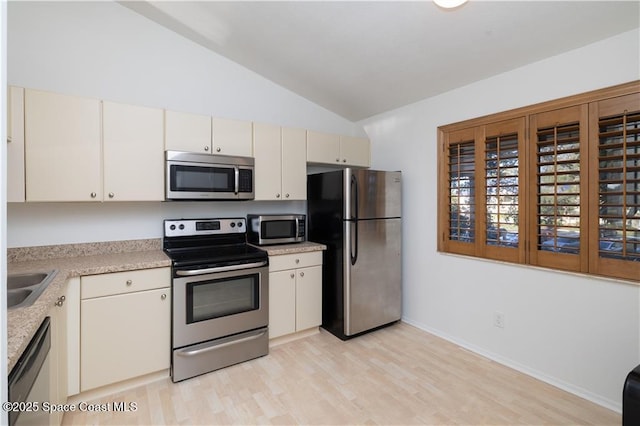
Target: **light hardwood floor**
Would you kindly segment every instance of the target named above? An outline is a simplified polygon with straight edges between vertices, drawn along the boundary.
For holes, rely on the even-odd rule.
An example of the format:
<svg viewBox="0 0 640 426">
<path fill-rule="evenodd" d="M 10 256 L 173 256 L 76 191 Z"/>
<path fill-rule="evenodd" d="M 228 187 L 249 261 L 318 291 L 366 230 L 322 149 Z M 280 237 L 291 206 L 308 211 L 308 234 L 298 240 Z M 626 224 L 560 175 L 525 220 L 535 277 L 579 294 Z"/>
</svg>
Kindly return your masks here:
<svg viewBox="0 0 640 426">
<path fill-rule="evenodd" d="M 101 403 L 136 402 L 136 412 L 66 413 L 64 425 L 88 425 L 93 424 L 116 425 L 180 425 L 203 424 L 211 425 L 302 424 L 345 425 L 349 424 L 420 425 L 621 425 L 620 415 L 468 351 L 407 324 L 399 324 L 344 342 L 324 331 L 308 337 L 271 348 L 270 355 L 175 384 L 166 379 L 95 401 Z"/>
</svg>

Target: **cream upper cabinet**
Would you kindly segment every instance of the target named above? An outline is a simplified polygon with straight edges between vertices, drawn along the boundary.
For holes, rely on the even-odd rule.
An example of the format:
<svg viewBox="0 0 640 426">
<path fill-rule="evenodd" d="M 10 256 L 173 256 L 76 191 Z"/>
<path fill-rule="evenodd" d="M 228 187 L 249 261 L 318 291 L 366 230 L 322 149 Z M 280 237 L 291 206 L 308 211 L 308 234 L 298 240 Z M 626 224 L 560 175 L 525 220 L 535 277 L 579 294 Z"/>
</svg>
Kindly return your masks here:
<svg viewBox="0 0 640 426">
<path fill-rule="evenodd" d="M 25 169 L 24 146 L 24 89 L 17 87 L 9 87 L 7 93 L 7 109 L 8 113 L 7 120 L 7 202 L 25 202 Z"/>
<path fill-rule="evenodd" d="M 282 127 L 282 193 L 285 200 L 306 200 L 307 195 L 306 176 L 306 132 L 304 129 L 290 128 Z"/>
<path fill-rule="evenodd" d="M 306 200 L 306 146 L 305 142 L 306 134 L 304 129 L 282 128 L 276 125 L 258 123 L 254 123 L 254 148 L 256 177 L 255 182 L 255 200 Z"/>
<path fill-rule="evenodd" d="M 352 166 L 365 167 L 370 167 L 371 163 L 370 154 L 370 142 L 368 138 L 345 136 L 340 136 L 340 149 L 342 162 Z"/>
<path fill-rule="evenodd" d="M 258 123 L 254 123 L 254 144 L 255 166 L 255 200 L 278 200 L 282 198 L 282 179 L 281 175 L 282 167 L 281 144 L 281 128 L 276 125 Z"/>
<path fill-rule="evenodd" d="M 164 199 L 164 167 L 163 110 L 151 108 L 108 102 L 104 101 L 103 106 L 103 121 L 104 201 L 160 201 Z"/>
<path fill-rule="evenodd" d="M 337 135 L 312 131 L 307 131 L 307 161 L 311 163 L 339 165 L 343 166 L 370 167 L 370 143 L 368 139 L 364 138 Z"/>
<path fill-rule="evenodd" d="M 102 199 L 101 122 L 101 105 L 99 100 L 25 89 L 25 155 L 26 177 L 26 201 L 93 201 Z"/>
<path fill-rule="evenodd" d="M 307 131 L 307 161 L 311 163 L 334 164 L 340 164 L 341 160 L 340 155 L 340 139 L 339 135 L 311 131 Z"/>
<path fill-rule="evenodd" d="M 218 118 L 213 117 L 213 154 L 236 156 L 253 157 L 252 122 L 239 120 Z"/>
<path fill-rule="evenodd" d="M 270 256 L 269 277 L 269 338 L 274 338 L 320 326 L 322 322 L 322 251 Z"/>
<path fill-rule="evenodd" d="M 170 365 L 171 292 L 169 268 L 151 269 L 81 277 L 80 342 L 80 390 L 84 391 L 167 369 Z"/>
<path fill-rule="evenodd" d="M 212 153 L 212 119 L 210 116 L 179 112 L 165 110 L 165 149 L 170 150 L 205 153 Z"/>
</svg>

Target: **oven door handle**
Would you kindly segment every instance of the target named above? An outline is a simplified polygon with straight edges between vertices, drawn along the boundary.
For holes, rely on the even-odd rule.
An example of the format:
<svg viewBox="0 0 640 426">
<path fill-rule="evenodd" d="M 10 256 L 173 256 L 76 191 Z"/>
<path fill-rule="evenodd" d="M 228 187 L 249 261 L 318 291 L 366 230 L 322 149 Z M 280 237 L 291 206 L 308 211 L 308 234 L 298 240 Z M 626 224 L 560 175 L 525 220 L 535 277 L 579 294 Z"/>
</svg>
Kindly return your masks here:
<svg viewBox="0 0 640 426">
<path fill-rule="evenodd" d="M 219 267 L 202 269 L 190 270 L 179 270 L 175 272 L 176 275 L 181 276 L 191 276 L 202 275 L 212 273 L 224 272 L 240 270 L 265 266 L 268 264 L 265 260 L 260 262 L 248 263 L 249 264 L 234 265 Z"/>
<path fill-rule="evenodd" d="M 211 351 L 216 350 L 229 346 L 257 339 L 262 337 L 267 331 L 265 330 L 257 334 L 235 340 L 232 340 L 224 343 L 216 344 L 203 348 L 187 351 L 179 350 L 174 353 L 177 355 L 187 357 L 191 357 L 199 355 L 203 353 Z"/>
</svg>

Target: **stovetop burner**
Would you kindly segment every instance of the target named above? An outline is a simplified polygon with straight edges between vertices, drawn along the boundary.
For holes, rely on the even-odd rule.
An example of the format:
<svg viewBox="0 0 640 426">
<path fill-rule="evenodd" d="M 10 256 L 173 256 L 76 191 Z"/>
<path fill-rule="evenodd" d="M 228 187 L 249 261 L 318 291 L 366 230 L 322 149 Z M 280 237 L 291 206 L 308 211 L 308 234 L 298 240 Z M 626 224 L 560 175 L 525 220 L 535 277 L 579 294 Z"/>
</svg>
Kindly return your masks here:
<svg viewBox="0 0 640 426">
<path fill-rule="evenodd" d="M 172 260 L 174 267 L 191 266 L 208 267 L 224 266 L 255 262 L 261 260 L 265 260 L 269 257 L 266 252 L 248 244 L 246 240 L 246 218 L 227 218 L 223 219 L 192 219 L 164 220 L 164 230 L 163 249 Z"/>
</svg>

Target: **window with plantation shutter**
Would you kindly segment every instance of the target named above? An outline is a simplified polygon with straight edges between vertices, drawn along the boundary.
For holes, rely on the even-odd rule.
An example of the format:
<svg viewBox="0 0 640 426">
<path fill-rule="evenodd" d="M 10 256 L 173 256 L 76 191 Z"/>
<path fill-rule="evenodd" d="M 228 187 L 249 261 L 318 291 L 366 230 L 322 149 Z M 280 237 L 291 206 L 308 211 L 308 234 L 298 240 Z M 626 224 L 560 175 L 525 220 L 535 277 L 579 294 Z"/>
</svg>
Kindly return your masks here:
<svg viewBox="0 0 640 426">
<path fill-rule="evenodd" d="M 627 280 L 640 284 L 640 80 L 605 89 L 439 127 L 438 190 L 438 251 Z"/>
<path fill-rule="evenodd" d="M 530 224 L 533 240 L 532 263 L 543 266 L 579 271 L 586 269 L 586 262 L 582 262 L 581 255 L 586 244 L 582 229 L 586 227 L 583 191 L 587 183 L 586 172 L 587 132 L 587 107 L 585 105 L 534 115 L 531 119 L 532 150 L 536 150 L 531 157 L 534 165 L 531 174 L 535 181 L 535 185 L 531 187 L 532 204 L 534 223 Z"/>
<path fill-rule="evenodd" d="M 599 273 L 625 278 L 640 278 L 640 94 L 623 97 L 592 104 L 592 143 L 595 153 L 592 158 L 597 166 L 597 181 L 593 179 L 592 199 L 598 200 L 593 212 L 592 229 L 598 229 L 591 241 L 592 255 L 590 259 L 592 268 Z"/>
<path fill-rule="evenodd" d="M 452 140 L 447 150 L 447 164 L 448 200 L 447 205 L 448 227 L 448 245 L 452 251 L 471 255 L 475 250 L 476 230 L 475 232 L 476 208 L 476 174 L 475 157 L 476 153 L 474 135 L 473 131 L 451 134 Z"/>
<path fill-rule="evenodd" d="M 502 260 L 515 261 L 524 261 L 524 251 L 520 237 L 523 233 L 521 214 L 524 210 L 523 206 L 524 198 L 521 193 L 524 158 L 523 151 L 525 132 L 524 118 L 489 125 L 484 127 L 484 168 L 484 218 L 485 246 L 484 250 L 486 257 Z"/>
</svg>

